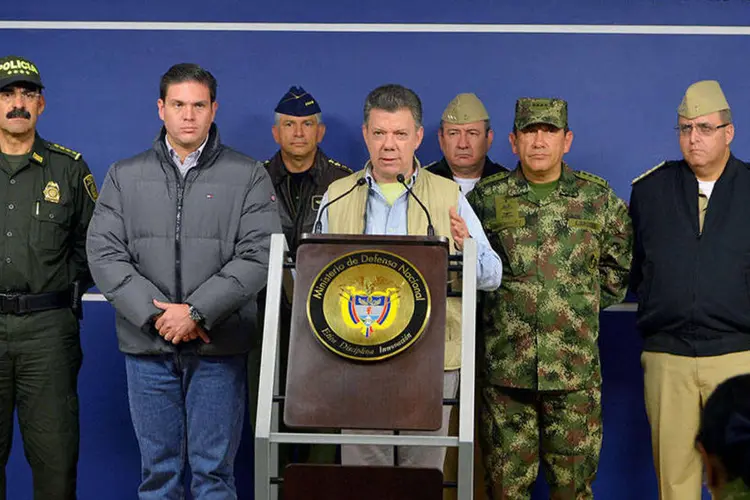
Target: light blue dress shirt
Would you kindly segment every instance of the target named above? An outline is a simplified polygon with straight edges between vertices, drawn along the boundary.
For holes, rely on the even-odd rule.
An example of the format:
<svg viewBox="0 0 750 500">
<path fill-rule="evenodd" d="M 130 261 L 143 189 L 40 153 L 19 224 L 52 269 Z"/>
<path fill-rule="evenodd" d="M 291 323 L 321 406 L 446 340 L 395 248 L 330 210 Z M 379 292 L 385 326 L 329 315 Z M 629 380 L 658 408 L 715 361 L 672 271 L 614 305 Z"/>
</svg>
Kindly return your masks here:
<svg viewBox="0 0 750 500">
<path fill-rule="evenodd" d="M 189 170 L 197 165 L 200 156 L 207 143 L 208 135 L 198 149 L 188 154 L 185 158 L 184 162 L 181 161 L 178 153 L 174 149 L 165 135 L 165 142 L 172 159 L 177 166 L 183 178 L 184 178 Z"/>
<path fill-rule="evenodd" d="M 368 183 L 369 189 L 365 219 L 365 234 L 380 235 L 413 235 L 426 234 L 427 228 L 421 228 L 410 233 L 407 230 L 407 212 L 409 200 L 409 193 L 404 191 L 391 206 L 387 201 L 373 177 L 368 165 L 365 177 Z M 491 247 L 484 231 L 481 223 L 463 194 L 459 192 L 459 199 L 457 212 L 464 220 L 471 237 L 477 242 L 477 289 L 488 291 L 497 289 L 501 285 L 502 273 L 502 265 L 500 257 Z M 328 199 L 328 192 L 326 192 L 321 202 L 318 217 L 321 223 L 323 233 L 328 233 L 328 210 L 321 211 Z M 413 184 L 420 169 L 416 168 L 415 172 L 407 182 L 410 188 Z"/>
</svg>

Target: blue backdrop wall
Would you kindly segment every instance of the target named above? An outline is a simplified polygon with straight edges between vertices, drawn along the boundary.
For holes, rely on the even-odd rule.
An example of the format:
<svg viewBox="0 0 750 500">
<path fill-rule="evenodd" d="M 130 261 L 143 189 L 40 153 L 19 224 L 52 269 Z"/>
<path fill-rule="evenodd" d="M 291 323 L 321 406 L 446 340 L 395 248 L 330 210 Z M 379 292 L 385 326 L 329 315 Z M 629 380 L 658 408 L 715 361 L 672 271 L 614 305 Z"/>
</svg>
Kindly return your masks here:
<svg viewBox="0 0 750 500">
<path fill-rule="evenodd" d="M 219 81 L 217 120 L 224 142 L 261 160 L 277 150 L 270 133 L 273 107 L 290 85 L 302 85 L 320 101 L 328 131 L 322 146 L 329 155 L 357 170 L 367 158 L 360 131 L 363 100 L 369 90 L 383 83 L 398 82 L 413 88 L 423 99 L 426 134 L 418 155 L 424 163 L 440 158 L 436 135 L 442 109 L 457 92 L 477 92 L 489 110 L 497 138 L 489 155 L 509 167 L 516 163 L 505 138 L 511 126 L 515 99 L 521 96 L 558 96 L 568 100 L 575 140 L 567 161 L 574 167 L 606 177 L 621 197 L 628 199 L 630 179 L 665 159 L 679 157 L 674 113 L 686 86 L 699 79 L 719 79 L 734 111 L 737 134 L 732 150 L 742 159 L 750 156 L 750 88 L 747 59 L 750 47 L 750 3 L 746 0 L 631 0 L 622 2 L 541 0 L 531 3 L 472 0 L 357 1 L 329 0 L 313 4 L 299 0 L 273 2 L 141 0 L 116 2 L 42 0 L 4 5 L 0 17 L 0 53 L 24 55 L 37 63 L 46 84 L 47 109 L 38 127 L 43 136 L 83 153 L 100 184 L 110 163 L 148 148 L 160 125 L 156 111 L 159 77 L 172 63 L 194 61 L 210 69 Z M 139 475 L 139 456 L 128 413 L 123 360 L 116 347 L 112 309 L 104 302 L 87 302 L 82 332 L 85 358 L 80 381 L 82 433 L 78 496 L 82 499 L 134 499 Z M 596 493 L 600 499 L 648 499 L 657 497 L 641 388 L 640 345 L 633 312 L 607 312 L 602 315 L 601 343 L 604 377 L 604 444 Z M 24 459 L 19 435 L 8 466 L 10 500 L 31 499 L 30 475 Z M 252 452 L 249 428 L 237 465 L 241 498 L 252 498 Z M 362 23 L 345 26 L 301 23 Z M 539 485 L 536 498 L 543 498 L 544 486 Z M 164 22 L 195 24 L 155 25 Z"/>
</svg>

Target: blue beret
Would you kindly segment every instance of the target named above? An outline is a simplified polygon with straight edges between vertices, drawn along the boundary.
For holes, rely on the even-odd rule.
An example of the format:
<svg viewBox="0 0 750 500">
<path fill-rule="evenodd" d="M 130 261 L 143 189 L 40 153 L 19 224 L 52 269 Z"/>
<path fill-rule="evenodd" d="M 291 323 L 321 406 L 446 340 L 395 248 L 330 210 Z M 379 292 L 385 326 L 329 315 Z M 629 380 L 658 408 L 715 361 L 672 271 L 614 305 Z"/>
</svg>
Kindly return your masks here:
<svg viewBox="0 0 750 500">
<path fill-rule="evenodd" d="M 309 116 L 322 112 L 316 100 L 307 92 L 301 87 L 292 86 L 289 90 L 281 99 L 274 111 L 281 114 L 296 116 Z"/>
</svg>

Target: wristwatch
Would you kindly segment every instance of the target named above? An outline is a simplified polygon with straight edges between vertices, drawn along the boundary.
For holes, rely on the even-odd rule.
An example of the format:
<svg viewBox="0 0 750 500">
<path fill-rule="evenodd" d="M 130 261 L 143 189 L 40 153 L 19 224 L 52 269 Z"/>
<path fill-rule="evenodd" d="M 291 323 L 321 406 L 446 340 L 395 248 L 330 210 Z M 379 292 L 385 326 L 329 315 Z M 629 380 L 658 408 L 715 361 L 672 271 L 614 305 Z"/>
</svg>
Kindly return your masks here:
<svg viewBox="0 0 750 500">
<path fill-rule="evenodd" d="M 204 316 L 192 305 L 189 305 L 189 317 L 194 321 L 200 326 L 202 326 L 202 325 L 205 320 Z"/>
</svg>

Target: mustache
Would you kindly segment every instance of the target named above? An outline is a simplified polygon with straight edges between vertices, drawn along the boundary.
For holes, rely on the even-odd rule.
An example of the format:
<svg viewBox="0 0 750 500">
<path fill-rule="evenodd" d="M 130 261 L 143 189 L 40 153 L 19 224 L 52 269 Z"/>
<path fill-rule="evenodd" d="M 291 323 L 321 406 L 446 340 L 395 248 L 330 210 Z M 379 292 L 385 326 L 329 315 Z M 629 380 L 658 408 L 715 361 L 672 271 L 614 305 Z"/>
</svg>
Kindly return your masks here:
<svg viewBox="0 0 750 500">
<path fill-rule="evenodd" d="M 32 114 L 24 108 L 15 108 L 9 112 L 6 116 L 7 119 L 19 118 L 30 119 Z"/>
</svg>

